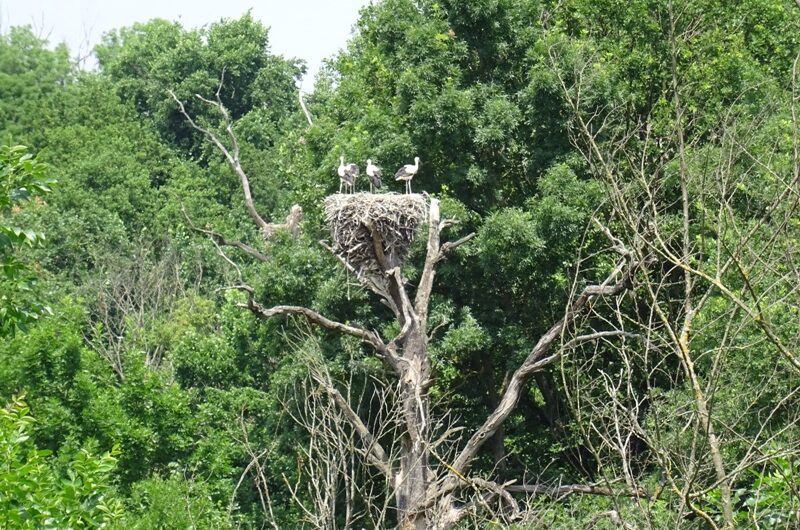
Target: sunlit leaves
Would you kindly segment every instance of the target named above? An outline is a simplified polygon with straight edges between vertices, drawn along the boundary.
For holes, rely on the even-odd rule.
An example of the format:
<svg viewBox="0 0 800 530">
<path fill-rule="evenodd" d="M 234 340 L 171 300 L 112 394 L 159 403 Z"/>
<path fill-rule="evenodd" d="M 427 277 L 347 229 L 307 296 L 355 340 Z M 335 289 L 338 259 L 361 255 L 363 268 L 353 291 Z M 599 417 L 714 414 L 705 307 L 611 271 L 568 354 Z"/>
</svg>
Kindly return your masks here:
<svg viewBox="0 0 800 530">
<path fill-rule="evenodd" d="M 84 449 L 79 449 L 65 465 L 59 464 L 50 451 L 38 449 L 31 441 L 31 432 L 34 420 L 26 403 L 21 398 L 17 398 L 0 410 L 0 506 L 0 527 L 11 529 L 103 528 L 123 518 L 123 507 L 110 484 L 110 476 L 116 466 L 117 448 L 98 456 Z"/>
<path fill-rule="evenodd" d="M 44 234 L 17 224 L 16 215 L 31 202 L 50 191 L 50 185 L 55 181 L 49 177 L 48 166 L 35 158 L 24 145 L 0 145 L 0 336 L 13 334 L 16 329 L 37 318 L 43 313 L 48 313 L 50 309 L 31 297 L 34 281 L 30 267 L 20 259 L 19 253 L 22 246 L 32 247 L 44 240 Z"/>
</svg>

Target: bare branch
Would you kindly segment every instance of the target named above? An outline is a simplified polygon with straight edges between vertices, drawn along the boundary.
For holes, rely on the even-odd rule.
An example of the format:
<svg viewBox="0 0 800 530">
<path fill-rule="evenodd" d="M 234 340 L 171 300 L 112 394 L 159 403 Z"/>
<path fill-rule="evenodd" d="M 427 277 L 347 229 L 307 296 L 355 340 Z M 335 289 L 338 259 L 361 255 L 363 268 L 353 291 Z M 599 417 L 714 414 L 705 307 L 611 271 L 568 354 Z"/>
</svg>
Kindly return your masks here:
<svg viewBox="0 0 800 530">
<path fill-rule="evenodd" d="M 609 330 L 607 331 L 601 331 L 578 336 L 565 343 L 561 348 L 562 350 L 566 350 L 577 344 L 584 342 L 613 337 L 639 338 L 639 335 L 621 330 Z"/>
<path fill-rule="evenodd" d="M 445 259 L 447 254 L 453 250 L 466 243 L 473 239 L 477 235 L 473 232 L 455 241 L 451 242 L 447 242 L 442 245 L 439 254 L 437 258 L 437 262 Z"/>
<path fill-rule="evenodd" d="M 312 118 L 306 106 L 303 96 L 302 89 L 298 89 L 298 99 L 302 110 L 307 120 L 309 126 L 312 126 L 313 124 Z"/>
<path fill-rule="evenodd" d="M 317 377 L 317 379 L 339 409 L 345 418 L 355 430 L 361 440 L 366 455 L 369 461 L 379 468 L 390 482 L 394 480 L 394 475 L 386 452 L 379 442 L 377 441 L 368 428 L 342 395 L 333 385 L 331 381 Z"/>
<path fill-rule="evenodd" d="M 220 233 L 205 229 L 200 228 L 195 225 L 189 217 L 185 209 L 182 206 L 182 211 L 191 229 L 207 236 L 219 245 L 224 246 L 229 246 L 237 248 L 254 258 L 263 262 L 267 262 L 272 259 L 251 246 L 236 240 L 228 240 Z"/>
<path fill-rule="evenodd" d="M 246 307 L 252 311 L 256 316 L 262 319 L 268 319 L 277 315 L 296 315 L 305 317 L 309 322 L 330 330 L 339 332 L 359 338 L 368 343 L 381 353 L 385 350 L 385 346 L 382 341 L 375 332 L 368 331 L 362 328 L 338 322 L 331 320 L 312 310 L 301 306 L 277 306 L 267 309 L 251 299 Z"/>
<path fill-rule="evenodd" d="M 452 466 L 458 473 L 463 474 L 468 470 L 478 451 L 495 432 L 515 408 L 525 381 L 536 372 L 556 360 L 558 354 L 544 357 L 553 344 L 562 334 L 567 325 L 574 321 L 587 304 L 594 298 L 600 296 L 612 296 L 626 290 L 630 284 L 635 267 L 631 267 L 616 283 L 612 283 L 619 275 L 624 264 L 620 263 L 602 284 L 587 286 L 567 310 L 564 317 L 555 324 L 543 335 L 522 364 L 514 373 L 498 405 L 467 443 Z"/>
<path fill-rule="evenodd" d="M 647 499 L 651 497 L 643 490 L 616 490 L 607 486 L 576 484 L 551 486 L 539 484 L 533 485 L 511 485 L 504 488 L 511 493 L 525 493 L 539 495 L 545 495 L 559 499 L 575 494 L 584 494 L 614 497 L 627 497 Z"/>
<path fill-rule="evenodd" d="M 218 88 L 216 96 L 217 102 L 195 95 L 198 99 L 217 109 L 223 117 L 226 131 L 232 143 L 232 151 L 227 148 L 213 132 L 197 124 L 187 112 L 183 103 L 171 89 L 167 91 L 179 107 L 180 112 L 192 127 L 209 138 L 212 142 L 223 155 L 231 168 L 239 178 L 244 194 L 246 208 L 251 218 L 267 237 L 271 230 L 269 224 L 257 213 L 252 196 L 249 179 L 242 168 L 239 158 L 239 150 L 237 141 L 232 129 L 229 113 L 221 101 Z"/>
<path fill-rule="evenodd" d="M 301 316 L 311 323 L 332 331 L 336 331 L 359 338 L 373 347 L 377 355 L 398 375 L 402 373 L 398 358 L 389 347 L 385 344 L 376 331 L 369 331 L 359 327 L 338 322 L 327 318 L 317 312 L 305 307 L 284 305 L 265 308 L 255 300 L 252 288 L 246 285 L 239 285 L 234 288 L 248 293 L 248 303 L 238 305 L 248 309 L 258 318 L 266 320 L 274 316 L 283 315 L 292 315 Z"/>
<path fill-rule="evenodd" d="M 435 266 L 440 257 L 440 216 L 439 201 L 431 197 L 429 209 L 429 221 L 427 252 L 425 261 L 416 294 L 415 305 L 416 312 L 419 317 L 421 326 L 424 330 L 427 320 L 428 307 L 435 274 Z"/>
</svg>

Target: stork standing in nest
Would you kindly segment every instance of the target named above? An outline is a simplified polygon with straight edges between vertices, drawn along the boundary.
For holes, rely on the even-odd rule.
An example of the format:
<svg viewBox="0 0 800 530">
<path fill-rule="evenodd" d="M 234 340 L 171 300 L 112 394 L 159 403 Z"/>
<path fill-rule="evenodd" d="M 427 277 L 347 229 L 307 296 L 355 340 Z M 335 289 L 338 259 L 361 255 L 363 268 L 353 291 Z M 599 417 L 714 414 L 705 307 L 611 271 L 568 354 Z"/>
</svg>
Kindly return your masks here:
<svg viewBox="0 0 800 530">
<path fill-rule="evenodd" d="M 382 185 L 382 173 L 381 169 L 377 166 L 373 164 L 371 159 L 367 159 L 366 173 L 370 182 L 370 192 L 373 194 L 376 189 L 380 189 Z"/>
<path fill-rule="evenodd" d="M 340 158 L 340 164 L 337 171 L 340 178 L 340 184 L 339 193 L 342 193 L 342 189 L 344 185 L 345 191 L 349 188 L 351 194 L 354 192 L 356 177 L 358 176 L 359 170 L 358 166 L 353 163 L 345 164 L 343 154 Z"/>
<path fill-rule="evenodd" d="M 395 181 L 405 181 L 406 187 L 406 194 L 411 194 L 411 181 L 418 171 L 420 161 L 419 157 L 415 157 L 415 164 L 409 164 L 405 165 L 398 170 L 395 175 Z"/>
</svg>

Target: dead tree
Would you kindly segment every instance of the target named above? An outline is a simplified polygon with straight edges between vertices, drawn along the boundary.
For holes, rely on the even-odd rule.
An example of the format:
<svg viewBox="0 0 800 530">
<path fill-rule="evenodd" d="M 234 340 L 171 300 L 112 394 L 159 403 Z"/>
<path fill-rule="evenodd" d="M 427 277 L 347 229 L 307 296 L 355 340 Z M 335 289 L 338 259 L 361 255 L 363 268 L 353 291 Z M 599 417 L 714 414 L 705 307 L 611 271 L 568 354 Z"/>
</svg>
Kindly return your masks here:
<svg viewBox="0 0 800 530">
<path fill-rule="evenodd" d="M 606 495 L 617 494 L 612 489 L 590 485 L 562 485 L 552 489 L 542 485 L 498 484 L 469 473 L 480 450 L 514 410 L 521 393 L 532 376 L 558 360 L 562 349 L 552 347 L 559 345 L 564 331 L 596 297 L 619 295 L 629 286 L 635 265 L 623 258 L 602 284 L 586 286 L 567 306 L 563 317 L 545 333 L 511 377 L 497 407 L 464 443 L 450 455 L 441 455 L 435 450 L 441 443 L 431 426 L 438 420 L 430 417 L 430 400 L 428 393 L 432 380 L 428 348 L 429 333 L 428 310 L 437 265 L 456 249 L 471 240 L 474 234 L 469 234 L 454 241 L 441 243 L 441 234 L 454 222 L 441 218 L 438 200 L 417 195 L 394 196 L 386 194 L 369 198 L 360 195 L 332 196 L 325 205 L 336 243 L 330 248 L 393 313 L 401 331 L 395 337 L 383 337 L 374 331 L 333 320 L 309 308 L 283 305 L 266 308 L 254 299 L 252 290 L 246 289 L 248 300 L 244 306 L 262 320 L 281 315 L 297 315 L 320 327 L 356 337 L 368 346 L 397 380 L 402 430 L 395 447 L 385 448 L 344 399 L 333 400 L 358 436 L 365 453 L 366 461 L 383 473 L 394 497 L 401 529 L 450 529 L 464 519 L 494 504 L 512 512 L 510 520 L 522 513 L 512 494 L 545 493 L 560 495 L 583 493 Z M 427 221 L 427 251 L 416 291 L 412 293 L 403 277 L 402 269 L 405 252 L 417 226 Z M 573 340 L 580 342 L 620 335 L 613 331 L 582 335 Z M 328 394 L 335 397 L 336 389 L 328 382 Z M 397 452 L 396 464 L 387 457 Z"/>
<path fill-rule="evenodd" d="M 164 321 L 158 315 L 170 315 L 189 286 L 187 280 L 181 272 L 181 257 L 167 245 L 160 252 L 153 252 L 150 244 L 140 239 L 132 258 L 116 256 L 99 258 L 97 267 L 100 272 L 97 280 L 86 285 L 86 297 L 92 300 L 88 329 L 84 336 L 86 342 L 107 361 L 120 381 L 125 381 L 126 359 L 129 355 L 144 355 L 144 365 L 149 368 L 159 367 L 167 345 L 160 341 L 151 339 L 153 332 Z M 202 277 L 202 269 L 198 267 L 196 277 Z"/>
<path fill-rule="evenodd" d="M 509 379 L 494 409 L 467 439 L 456 437 L 466 429 L 432 417 L 429 390 L 433 383 L 427 344 L 432 333 L 427 319 L 437 265 L 476 235 L 472 233 L 452 241 L 442 242 L 442 234 L 456 222 L 441 217 L 438 199 L 425 196 L 384 194 L 375 196 L 357 195 L 333 195 L 326 200 L 326 215 L 334 240 L 333 246 L 325 245 L 359 281 L 390 309 L 400 330 L 395 336 L 385 337 L 373 330 L 333 320 L 309 308 L 290 305 L 263 306 L 246 283 L 234 286 L 247 294 L 247 302 L 240 304 L 263 321 L 278 316 L 298 316 L 315 326 L 357 338 L 382 362 L 395 381 L 399 428 L 385 448 L 380 437 L 370 429 L 329 378 L 317 377 L 331 403 L 340 411 L 337 422 L 346 421 L 359 442 L 364 461 L 382 475 L 395 506 L 399 527 L 405 530 L 450 530 L 461 522 L 486 511 L 502 515 L 504 521 L 522 520 L 526 512 L 515 497 L 549 495 L 561 498 L 576 493 L 613 496 L 646 496 L 645 492 L 594 484 L 528 484 L 521 480 L 500 484 L 470 472 L 477 456 L 515 409 L 522 393 L 533 376 L 557 362 L 570 345 L 624 336 L 622 331 L 591 332 L 571 338 L 564 350 L 564 336 L 597 298 L 618 296 L 630 287 L 639 264 L 628 250 L 616 243 L 613 249 L 620 254 L 617 264 L 600 283 L 579 289 L 565 306 L 563 316 L 545 332 Z M 267 238 L 272 229 L 255 211 L 247 177 L 238 158 L 238 146 L 228 114 L 218 95 L 214 101 L 198 96 L 200 100 L 220 110 L 231 150 L 212 132 L 193 121 L 178 98 L 172 94 L 186 120 L 215 144 L 241 181 L 249 216 Z M 412 291 L 402 273 L 408 248 L 423 226 L 427 226 L 426 254 L 416 289 Z M 269 258 L 247 244 L 228 240 L 218 233 L 203 229 L 229 264 L 236 264 L 225 255 L 220 246 L 232 246 L 261 261 Z M 315 417 L 305 414 L 300 422 L 317 430 L 321 425 Z M 328 503 L 331 497 L 321 489 L 313 494 Z M 451 425 L 443 430 L 434 426 Z"/>
</svg>

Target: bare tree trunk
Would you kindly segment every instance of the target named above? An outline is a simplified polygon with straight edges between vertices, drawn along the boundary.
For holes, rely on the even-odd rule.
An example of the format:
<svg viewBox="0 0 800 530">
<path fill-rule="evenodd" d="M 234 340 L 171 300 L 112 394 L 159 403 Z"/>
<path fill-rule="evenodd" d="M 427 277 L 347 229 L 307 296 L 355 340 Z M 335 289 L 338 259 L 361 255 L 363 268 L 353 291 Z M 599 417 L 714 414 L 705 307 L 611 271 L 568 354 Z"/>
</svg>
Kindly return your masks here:
<svg viewBox="0 0 800 530">
<path fill-rule="evenodd" d="M 406 432 L 402 437 L 401 446 L 400 469 L 396 480 L 397 502 L 402 528 L 419 530 L 428 528 L 425 512 L 414 513 L 413 509 L 423 498 L 428 485 L 429 471 L 429 457 L 425 438 L 426 420 L 428 413 L 428 401 L 427 392 L 422 389 L 422 382 L 429 372 L 426 336 L 418 326 L 414 323 L 405 341 L 403 353 L 405 372 L 401 385 L 401 400 Z"/>
</svg>

